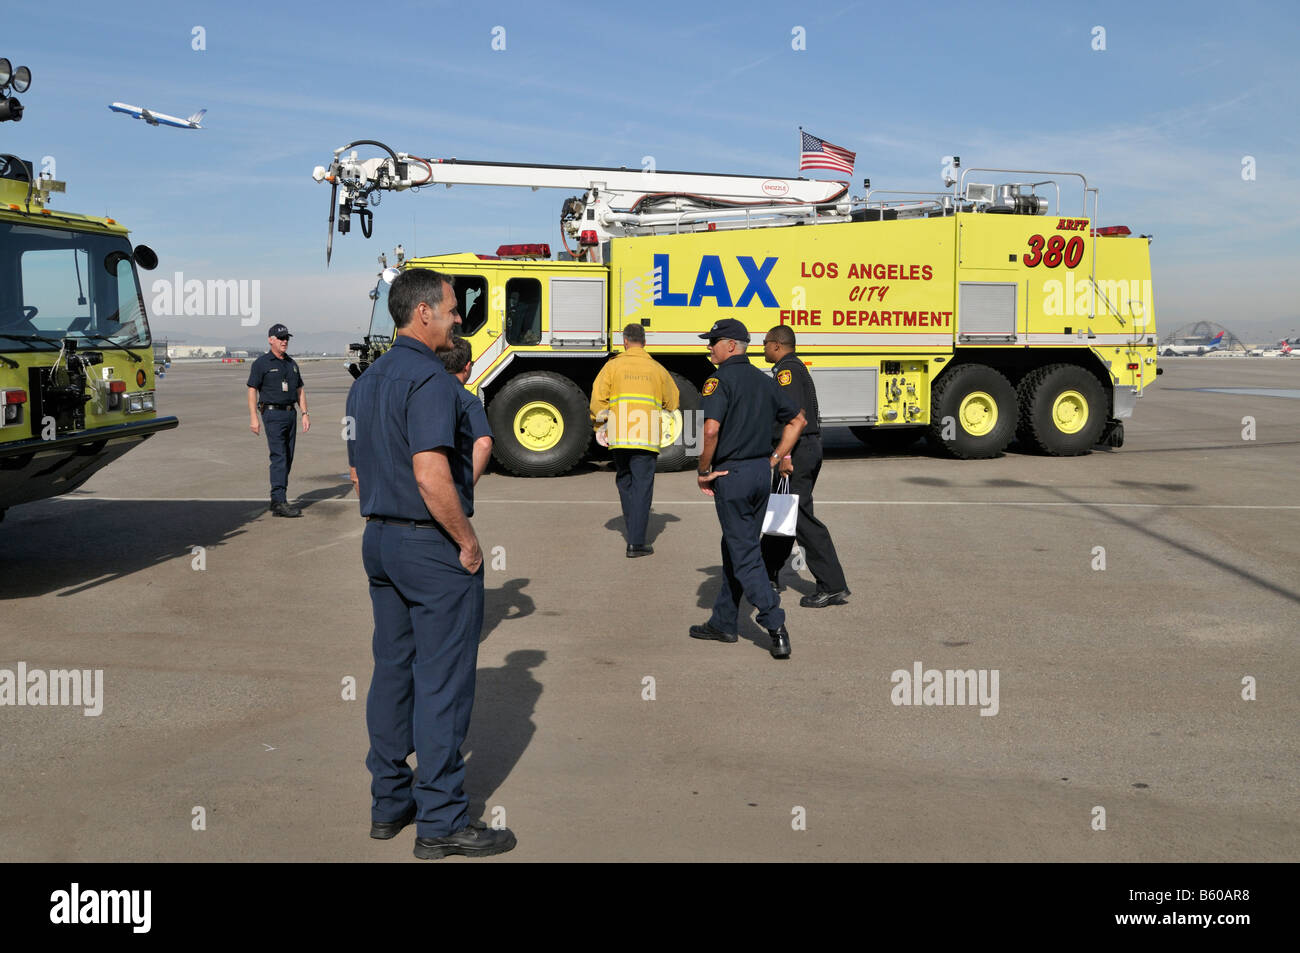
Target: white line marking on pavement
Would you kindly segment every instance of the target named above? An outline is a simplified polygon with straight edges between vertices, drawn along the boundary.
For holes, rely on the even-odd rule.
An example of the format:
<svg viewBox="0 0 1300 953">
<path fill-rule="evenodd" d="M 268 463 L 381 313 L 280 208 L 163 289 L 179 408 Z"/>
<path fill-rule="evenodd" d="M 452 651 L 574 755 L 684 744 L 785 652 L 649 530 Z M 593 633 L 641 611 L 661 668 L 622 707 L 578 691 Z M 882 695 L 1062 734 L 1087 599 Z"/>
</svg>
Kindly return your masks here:
<svg viewBox="0 0 1300 953">
<path fill-rule="evenodd" d="M 334 541 L 306 549 L 297 553 L 293 554 L 294 558 L 335 546 L 343 542 L 363 536 L 364 528 L 355 531 L 343 534 Z"/>
<path fill-rule="evenodd" d="M 825 500 L 818 498 L 815 505 L 878 506 L 1010 506 L 1033 507 L 1083 507 L 1092 506 L 1146 508 L 1175 508 L 1284 511 L 1289 510 L 1300 510 L 1300 505 L 1268 504 L 1217 504 L 1105 501 L 1060 502 L 1056 501 L 976 501 L 946 500 Z M 198 497 L 136 498 L 94 496 L 71 497 L 53 497 L 56 502 L 126 502 L 143 503 L 166 502 L 170 503 L 187 502 L 254 503 L 265 505 L 265 501 L 259 498 L 202 498 Z M 485 504 L 568 505 L 583 504 L 609 506 L 618 506 L 618 500 L 544 500 L 479 498 L 475 502 L 477 507 Z M 714 505 L 711 499 L 695 500 L 655 500 L 654 506 Z M 356 500 L 338 499 L 312 501 L 311 506 L 332 503 L 356 506 Z"/>
</svg>

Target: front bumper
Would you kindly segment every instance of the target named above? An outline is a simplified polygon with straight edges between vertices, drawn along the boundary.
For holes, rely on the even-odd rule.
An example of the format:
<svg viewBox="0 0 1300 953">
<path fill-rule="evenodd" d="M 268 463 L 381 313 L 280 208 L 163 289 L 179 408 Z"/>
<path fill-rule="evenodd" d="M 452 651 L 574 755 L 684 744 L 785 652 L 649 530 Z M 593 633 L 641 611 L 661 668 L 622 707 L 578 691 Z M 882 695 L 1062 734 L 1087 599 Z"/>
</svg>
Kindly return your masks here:
<svg viewBox="0 0 1300 953">
<path fill-rule="evenodd" d="M 0 510 L 15 505 L 56 496 L 78 488 L 97 472 L 155 433 L 177 427 L 180 421 L 174 417 L 162 417 L 149 420 L 87 430 L 46 440 L 35 438 L 0 444 Z"/>
</svg>

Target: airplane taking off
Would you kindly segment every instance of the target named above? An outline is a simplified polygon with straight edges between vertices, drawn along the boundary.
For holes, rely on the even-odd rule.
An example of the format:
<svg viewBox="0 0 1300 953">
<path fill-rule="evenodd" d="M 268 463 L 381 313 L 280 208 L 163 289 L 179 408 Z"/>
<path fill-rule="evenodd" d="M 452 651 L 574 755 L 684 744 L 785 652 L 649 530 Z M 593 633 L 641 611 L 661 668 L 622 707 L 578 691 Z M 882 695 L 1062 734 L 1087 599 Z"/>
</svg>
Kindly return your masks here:
<svg viewBox="0 0 1300 953">
<path fill-rule="evenodd" d="M 150 125 L 157 126 L 161 124 L 179 128 L 196 129 L 202 129 L 200 122 L 207 110 L 203 109 L 192 115 L 187 119 L 182 119 L 169 115 L 151 111 L 147 109 L 117 102 L 107 107 L 112 111 L 126 114 L 138 119 L 142 119 Z"/>
<path fill-rule="evenodd" d="M 1163 356 L 1203 355 L 1219 348 L 1222 344 L 1225 333 L 1221 331 L 1208 342 L 1203 339 L 1186 338 L 1164 345 L 1160 351 Z"/>
</svg>

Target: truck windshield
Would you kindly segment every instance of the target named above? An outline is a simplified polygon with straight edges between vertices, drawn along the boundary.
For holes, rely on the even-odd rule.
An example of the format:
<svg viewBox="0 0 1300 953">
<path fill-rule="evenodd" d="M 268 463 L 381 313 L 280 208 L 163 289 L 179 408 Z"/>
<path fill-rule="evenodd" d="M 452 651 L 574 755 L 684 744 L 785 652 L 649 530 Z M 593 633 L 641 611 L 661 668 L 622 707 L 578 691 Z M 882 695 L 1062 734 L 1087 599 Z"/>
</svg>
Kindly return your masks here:
<svg viewBox="0 0 1300 953">
<path fill-rule="evenodd" d="M 150 336 L 144 304 L 129 244 L 125 237 L 0 222 L 0 350 L 10 349 L 14 337 L 24 341 L 26 348 L 58 347 L 63 338 L 85 338 L 97 348 L 149 345 Z"/>
<path fill-rule="evenodd" d="M 395 329 L 394 324 L 388 308 L 389 283 L 381 277 L 374 292 L 374 303 L 369 333 L 371 339 L 391 340 Z"/>
</svg>

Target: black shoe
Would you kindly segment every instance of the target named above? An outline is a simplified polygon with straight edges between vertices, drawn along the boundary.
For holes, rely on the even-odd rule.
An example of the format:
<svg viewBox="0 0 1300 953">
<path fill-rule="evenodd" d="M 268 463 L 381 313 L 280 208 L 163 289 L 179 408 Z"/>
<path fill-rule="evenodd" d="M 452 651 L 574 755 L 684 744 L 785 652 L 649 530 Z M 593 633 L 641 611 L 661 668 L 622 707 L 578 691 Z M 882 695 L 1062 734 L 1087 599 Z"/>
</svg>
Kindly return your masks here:
<svg viewBox="0 0 1300 953">
<path fill-rule="evenodd" d="M 846 604 L 846 597 L 851 594 L 847 588 L 832 592 L 819 587 L 814 594 L 803 597 L 800 601 L 800 606 L 808 608 L 821 608 L 833 605 Z"/>
<path fill-rule="evenodd" d="M 705 640 L 714 640 L 726 643 L 736 643 L 739 636 L 735 633 L 727 633 L 713 626 L 709 621 L 702 625 L 690 626 L 689 635 L 693 638 Z"/>
<path fill-rule="evenodd" d="M 414 821 L 416 814 L 416 806 L 413 802 L 398 820 L 389 822 L 372 822 L 370 837 L 376 839 L 391 839 L 404 828 Z"/>
<path fill-rule="evenodd" d="M 780 659 L 789 659 L 791 652 L 789 637 L 786 627 L 783 625 L 775 629 L 768 630 L 772 643 L 769 651 L 773 658 Z"/>
<path fill-rule="evenodd" d="M 626 551 L 627 558 L 633 558 L 650 555 L 654 552 L 653 547 L 647 544 L 635 544 L 627 546 Z"/>
<path fill-rule="evenodd" d="M 778 593 L 784 591 L 786 587 L 779 581 L 779 574 L 769 577 L 772 589 Z"/>
<path fill-rule="evenodd" d="M 288 517 L 293 518 L 302 516 L 302 512 L 299 508 L 292 506 L 286 502 L 271 503 L 270 512 L 277 517 Z"/>
<path fill-rule="evenodd" d="M 480 822 L 470 822 L 467 826 L 449 836 L 434 838 L 416 837 L 414 855 L 418 859 L 437 859 L 454 854 L 470 857 L 483 857 L 503 853 L 513 849 L 517 843 L 515 836 L 509 829 L 490 829 Z"/>
</svg>

